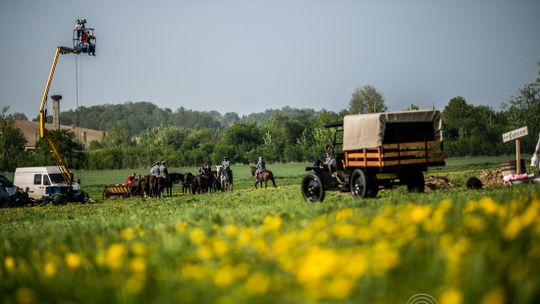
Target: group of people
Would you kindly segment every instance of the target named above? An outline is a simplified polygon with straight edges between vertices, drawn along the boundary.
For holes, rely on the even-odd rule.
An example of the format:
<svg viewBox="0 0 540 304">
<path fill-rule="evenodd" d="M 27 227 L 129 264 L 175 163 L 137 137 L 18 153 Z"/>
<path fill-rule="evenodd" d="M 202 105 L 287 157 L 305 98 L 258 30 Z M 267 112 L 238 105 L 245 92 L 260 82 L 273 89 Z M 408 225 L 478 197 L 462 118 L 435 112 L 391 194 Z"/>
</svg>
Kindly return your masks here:
<svg viewBox="0 0 540 304">
<path fill-rule="evenodd" d="M 224 156 L 221 165 L 222 169 L 228 174 L 232 181 L 232 175 L 231 164 L 229 159 L 228 156 Z M 266 164 L 264 158 L 261 156 L 259 156 L 258 159 L 256 166 L 257 167 L 256 176 L 258 179 L 259 174 L 266 170 Z M 207 174 L 211 172 L 211 169 L 207 162 L 199 168 L 199 174 Z"/>
<path fill-rule="evenodd" d="M 83 52 L 87 52 L 90 55 L 95 56 L 95 37 L 92 33 L 91 30 L 87 30 L 85 26 L 86 22 L 86 19 L 76 19 L 75 28 L 76 35 L 77 39 L 77 45 L 74 46 L 75 48 Z"/>
</svg>

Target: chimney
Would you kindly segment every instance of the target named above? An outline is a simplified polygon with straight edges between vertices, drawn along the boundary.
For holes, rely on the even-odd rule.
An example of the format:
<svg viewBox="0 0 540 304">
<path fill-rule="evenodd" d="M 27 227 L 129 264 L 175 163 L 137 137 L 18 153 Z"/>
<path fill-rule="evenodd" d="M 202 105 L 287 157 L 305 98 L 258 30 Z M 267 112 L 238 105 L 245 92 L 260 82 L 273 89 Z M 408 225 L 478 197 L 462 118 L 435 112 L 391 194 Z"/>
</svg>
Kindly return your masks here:
<svg viewBox="0 0 540 304">
<path fill-rule="evenodd" d="M 59 118 L 60 108 L 59 110 L 60 105 L 59 104 L 62 97 L 61 95 L 52 95 L 51 98 L 53 101 L 53 129 L 58 130 L 60 129 L 60 121 L 59 123 L 60 116 Z"/>
</svg>

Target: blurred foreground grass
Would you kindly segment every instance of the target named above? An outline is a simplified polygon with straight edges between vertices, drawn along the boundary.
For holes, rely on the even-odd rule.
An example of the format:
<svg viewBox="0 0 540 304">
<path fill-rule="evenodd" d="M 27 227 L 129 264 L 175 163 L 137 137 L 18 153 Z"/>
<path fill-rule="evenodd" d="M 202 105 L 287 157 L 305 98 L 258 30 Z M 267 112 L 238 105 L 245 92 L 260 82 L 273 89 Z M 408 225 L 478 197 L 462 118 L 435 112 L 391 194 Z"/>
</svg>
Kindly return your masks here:
<svg viewBox="0 0 540 304">
<path fill-rule="evenodd" d="M 160 303 L 404 303 L 416 294 L 429 294 L 440 303 L 532 303 L 540 300 L 540 193 L 538 185 L 521 185 L 470 191 L 464 187 L 464 180 L 483 169 L 450 164 L 434 174 L 445 175 L 460 188 L 411 195 L 404 187 L 381 191 L 376 199 L 353 200 L 349 193 L 329 193 L 323 204 L 309 204 L 302 201 L 299 185 L 305 164 L 268 166 L 278 177 L 278 188 L 254 190 L 246 167 L 233 167 L 239 185 L 236 192 L 205 195 L 181 195 L 177 188 L 173 198 L 153 199 L 109 199 L 92 205 L 78 204 L 0 210 L 0 297 L 3 303 L 83 302 Z M 84 182 L 99 197 L 104 184 L 121 182 L 133 169 L 120 172 L 89 172 Z"/>
</svg>

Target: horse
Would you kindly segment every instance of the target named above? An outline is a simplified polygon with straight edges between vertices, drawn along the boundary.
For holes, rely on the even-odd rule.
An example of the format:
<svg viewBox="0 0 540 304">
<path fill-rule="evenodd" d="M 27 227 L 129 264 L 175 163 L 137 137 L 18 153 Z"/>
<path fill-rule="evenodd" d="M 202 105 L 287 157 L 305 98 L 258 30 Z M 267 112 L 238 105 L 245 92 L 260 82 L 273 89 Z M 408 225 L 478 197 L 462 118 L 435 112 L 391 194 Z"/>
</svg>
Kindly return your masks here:
<svg viewBox="0 0 540 304">
<path fill-rule="evenodd" d="M 193 193 L 192 188 L 192 186 L 194 182 L 194 178 L 193 174 L 188 172 L 189 173 L 184 174 L 183 179 L 181 179 L 182 185 L 182 193 L 190 192 Z"/>
<path fill-rule="evenodd" d="M 160 193 L 164 191 L 164 190 L 168 191 L 165 193 L 170 197 L 172 196 L 172 192 L 173 184 L 177 183 L 182 180 L 184 179 L 184 175 L 180 173 L 170 173 L 164 180 L 164 184 L 160 187 L 158 186 Z M 159 183 L 159 178 L 158 181 Z"/>
<path fill-rule="evenodd" d="M 209 192 L 211 193 L 213 189 L 214 177 L 214 176 L 211 171 L 210 173 L 202 174 L 198 174 L 195 178 L 195 189 L 197 193 Z"/>
<path fill-rule="evenodd" d="M 146 195 L 150 195 L 150 176 L 144 176 L 138 181 L 138 185 L 133 192 L 133 189 L 132 190 L 133 195 L 138 195 L 142 198 Z"/>
<path fill-rule="evenodd" d="M 233 185 L 230 177 L 227 171 L 222 168 L 222 166 L 216 166 L 217 170 L 217 173 L 219 177 L 221 188 L 222 191 L 233 191 Z"/>
<path fill-rule="evenodd" d="M 158 195 L 158 176 L 152 175 L 150 175 L 149 180 L 149 189 L 148 193 L 150 197 L 153 197 Z"/>
<path fill-rule="evenodd" d="M 250 166 L 251 170 L 251 174 L 254 179 L 255 177 L 256 182 L 255 183 L 255 188 L 257 188 L 259 184 L 262 189 L 262 185 L 263 181 L 265 184 L 265 188 L 267 188 L 267 184 L 269 180 L 272 182 L 274 187 L 277 187 L 275 181 L 272 171 L 266 169 L 259 173 L 258 177 L 256 174 L 257 168 L 253 166 Z"/>
</svg>

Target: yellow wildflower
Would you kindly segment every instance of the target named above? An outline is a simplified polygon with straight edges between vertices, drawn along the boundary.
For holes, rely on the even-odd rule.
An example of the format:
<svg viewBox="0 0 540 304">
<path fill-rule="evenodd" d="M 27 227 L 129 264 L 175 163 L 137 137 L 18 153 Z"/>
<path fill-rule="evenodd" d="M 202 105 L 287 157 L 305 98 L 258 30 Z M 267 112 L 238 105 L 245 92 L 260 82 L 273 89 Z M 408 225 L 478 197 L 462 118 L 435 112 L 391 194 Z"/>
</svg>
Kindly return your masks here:
<svg viewBox="0 0 540 304">
<path fill-rule="evenodd" d="M 455 289 L 456 288 L 452 288 L 445 291 L 444 292 L 440 297 L 440 299 L 439 303 L 442 304 L 461 304 L 462 302 L 462 295 L 459 290 Z"/>
<path fill-rule="evenodd" d="M 147 250 L 147 249 L 145 244 L 140 242 L 136 242 L 136 243 L 132 245 L 132 251 L 135 255 L 142 256 L 146 254 Z"/>
<path fill-rule="evenodd" d="M 238 228 L 234 225 L 227 225 L 225 228 L 225 234 L 230 237 L 234 237 L 237 233 L 238 232 Z"/>
<path fill-rule="evenodd" d="M 190 233 L 190 239 L 193 243 L 197 244 L 201 244 L 205 241 L 206 237 L 204 232 L 202 229 L 198 228 L 194 228 Z"/>
<path fill-rule="evenodd" d="M 396 266 L 399 262 L 399 253 L 394 249 L 385 241 L 380 241 L 373 246 L 372 250 L 371 261 L 372 261 L 371 266 L 373 273 L 377 275 L 381 275 L 388 270 Z"/>
<path fill-rule="evenodd" d="M 115 243 L 110 246 L 107 250 L 105 256 L 105 263 L 109 268 L 114 270 L 119 269 L 122 265 L 124 261 L 124 259 L 127 253 L 125 245 L 119 243 Z"/>
<path fill-rule="evenodd" d="M 483 304 L 504 304 L 505 302 L 505 294 L 503 288 L 499 287 L 496 287 L 488 292 L 483 298 L 481 302 Z"/>
<path fill-rule="evenodd" d="M 215 273 L 213 277 L 214 281 L 215 284 L 221 287 L 226 287 L 230 285 L 234 280 L 233 273 L 233 269 L 229 266 L 224 266 L 226 267 L 219 268 Z"/>
<path fill-rule="evenodd" d="M 181 233 L 185 232 L 187 228 L 187 224 L 183 222 L 178 222 L 175 226 L 177 232 Z"/>
<path fill-rule="evenodd" d="M 65 257 L 65 259 L 66 263 L 69 268 L 74 270 L 78 268 L 81 264 L 81 258 L 78 254 L 74 253 L 68 253 Z"/>
<path fill-rule="evenodd" d="M 14 271 L 15 267 L 15 261 L 13 257 L 9 256 L 5 258 L 4 264 L 7 270 L 12 271 Z"/>
<path fill-rule="evenodd" d="M 332 227 L 332 232 L 336 237 L 341 238 L 352 238 L 356 236 L 357 227 L 355 225 L 347 224 L 337 224 Z"/>
<path fill-rule="evenodd" d="M 486 198 L 482 198 L 479 202 L 479 206 L 483 209 L 486 214 L 493 214 L 497 213 L 498 207 L 497 203 L 491 198 L 489 197 L 484 197 Z"/>
<path fill-rule="evenodd" d="M 269 216 L 271 215 L 264 217 L 262 228 L 263 232 L 274 232 L 279 231 L 280 227 L 281 227 L 282 221 L 280 216 Z"/>
<path fill-rule="evenodd" d="M 55 264 L 51 262 L 47 262 L 44 267 L 44 272 L 45 276 L 50 277 L 54 276 L 56 272 L 56 268 Z"/>
<path fill-rule="evenodd" d="M 228 252 L 228 244 L 224 241 L 221 239 L 217 238 L 212 241 L 213 250 L 216 256 L 221 258 L 222 257 Z"/>
<path fill-rule="evenodd" d="M 182 276 L 188 279 L 195 279 L 200 280 L 204 278 L 205 276 L 205 269 L 202 265 L 194 264 L 192 265 L 187 265 L 182 268 L 181 271 Z"/>
<path fill-rule="evenodd" d="M 128 241 L 134 238 L 135 236 L 134 230 L 131 228 L 127 228 L 123 230 L 122 230 L 121 234 L 123 238 L 127 241 Z"/>
<path fill-rule="evenodd" d="M 305 284 L 309 284 L 313 282 L 321 279 L 325 276 L 335 271 L 335 267 L 336 263 L 339 259 L 335 252 L 331 250 L 323 248 L 313 247 L 307 252 L 306 256 L 300 259 L 300 263 L 297 274 L 297 277 L 299 281 Z"/>
<path fill-rule="evenodd" d="M 257 273 L 252 274 L 247 280 L 245 284 L 246 292 L 249 294 L 263 294 L 267 292 L 270 286 L 270 279 L 264 274 L 260 272 L 255 272 Z"/>
<path fill-rule="evenodd" d="M 327 285 L 327 292 L 329 296 L 335 299 L 343 299 L 347 298 L 350 294 L 353 286 L 354 286 L 354 281 L 348 278 L 345 278 L 341 277 L 334 280 Z"/>
<path fill-rule="evenodd" d="M 346 208 L 338 211 L 335 216 L 336 222 L 340 222 L 345 221 L 354 215 L 354 210 L 350 208 Z"/>
<path fill-rule="evenodd" d="M 137 273 L 144 273 L 146 270 L 146 264 L 144 259 L 140 257 L 136 257 L 131 259 L 129 265 L 132 272 Z"/>
</svg>

